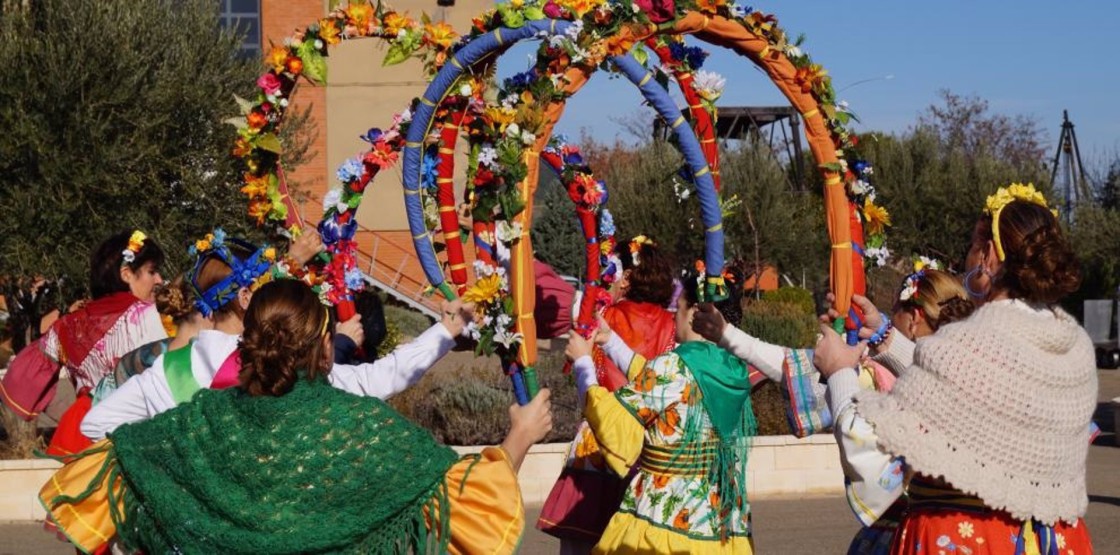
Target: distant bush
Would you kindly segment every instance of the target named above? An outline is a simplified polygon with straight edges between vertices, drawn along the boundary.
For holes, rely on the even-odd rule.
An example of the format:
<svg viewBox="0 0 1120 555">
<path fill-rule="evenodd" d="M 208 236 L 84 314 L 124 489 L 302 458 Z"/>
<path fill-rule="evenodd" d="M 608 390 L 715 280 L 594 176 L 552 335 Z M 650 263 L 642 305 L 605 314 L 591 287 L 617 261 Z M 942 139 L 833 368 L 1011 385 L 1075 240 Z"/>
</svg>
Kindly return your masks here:
<svg viewBox="0 0 1120 555">
<path fill-rule="evenodd" d="M 817 331 L 817 325 L 811 310 L 806 313 L 803 306 L 792 302 L 768 300 L 766 298 L 752 301 L 745 307 L 743 319 L 740 327 L 749 334 L 764 341 L 785 347 L 806 348 L 814 344 Z"/>
<path fill-rule="evenodd" d="M 790 286 L 786 286 L 775 290 L 763 292 L 761 298 L 765 301 L 790 303 L 798 307 L 806 314 L 812 317 L 817 314 L 817 308 L 811 291 L 800 287 Z"/>
</svg>

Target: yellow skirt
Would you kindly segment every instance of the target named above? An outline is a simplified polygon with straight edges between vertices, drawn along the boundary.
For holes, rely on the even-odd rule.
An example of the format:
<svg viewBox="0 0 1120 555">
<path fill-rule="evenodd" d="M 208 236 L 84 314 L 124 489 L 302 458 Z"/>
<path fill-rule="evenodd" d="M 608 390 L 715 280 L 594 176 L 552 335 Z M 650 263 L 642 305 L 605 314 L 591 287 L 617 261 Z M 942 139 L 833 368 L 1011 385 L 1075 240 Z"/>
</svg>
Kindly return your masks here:
<svg viewBox="0 0 1120 555">
<path fill-rule="evenodd" d="M 511 465 L 507 454 L 500 448 L 486 448 L 478 457 L 464 458 L 451 467 L 446 474 L 450 514 L 450 552 L 457 555 L 493 554 L 498 555 L 513 554 L 519 546 L 525 523 L 524 511 L 517 476 Z M 110 485 L 109 478 L 112 462 L 107 462 L 110 440 L 102 440 L 54 474 L 42 488 L 38 496 L 50 518 L 64 535 L 83 553 L 92 553 L 116 535 L 116 526 L 110 515 L 110 493 L 118 505 L 117 512 L 123 512 L 122 496 L 123 483 L 119 476 Z M 88 489 L 90 494 L 80 501 L 71 503 L 68 499 L 85 494 Z"/>
<path fill-rule="evenodd" d="M 753 540 L 748 537 L 736 536 L 724 541 L 693 538 L 679 532 L 656 525 L 628 513 L 615 513 L 600 542 L 593 549 L 594 554 L 688 554 L 713 555 L 722 554 L 753 555 Z"/>
</svg>

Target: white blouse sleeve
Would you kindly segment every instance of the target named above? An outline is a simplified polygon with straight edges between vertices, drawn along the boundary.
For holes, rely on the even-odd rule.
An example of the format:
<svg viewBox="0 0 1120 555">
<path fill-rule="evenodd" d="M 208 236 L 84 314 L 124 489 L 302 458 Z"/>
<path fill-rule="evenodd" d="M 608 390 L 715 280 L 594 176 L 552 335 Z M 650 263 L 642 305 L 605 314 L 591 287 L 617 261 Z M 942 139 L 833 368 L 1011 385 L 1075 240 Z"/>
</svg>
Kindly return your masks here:
<svg viewBox="0 0 1120 555">
<path fill-rule="evenodd" d="M 386 399 L 403 391 L 418 381 L 426 371 L 453 348 L 455 341 L 449 331 L 441 324 L 437 323 L 411 342 L 398 346 L 393 352 L 374 362 L 358 365 L 334 365 L 329 375 L 330 382 L 334 387 L 358 395 Z"/>
<path fill-rule="evenodd" d="M 828 383 L 828 393 L 830 408 L 835 417 L 834 431 L 840 450 L 842 467 L 845 474 L 847 500 L 858 520 L 865 526 L 869 526 L 881 517 L 902 494 L 904 472 L 902 460 L 893 457 L 879 449 L 877 437 L 872 426 L 857 413 L 853 398 L 860 390 L 858 375 L 854 369 L 844 369 L 830 377 Z"/>
<path fill-rule="evenodd" d="M 140 374 L 132 377 L 110 395 L 92 407 L 80 424 L 81 433 L 92 440 L 97 441 L 104 438 L 123 424 L 138 422 L 149 419 L 176 406 L 164 370 L 164 356 L 160 355 L 154 362 L 152 367 Z"/>
<path fill-rule="evenodd" d="M 719 346 L 746 362 L 758 368 L 769 380 L 779 383 L 783 383 L 783 365 L 785 358 L 786 349 L 780 346 L 767 343 L 750 335 L 733 325 L 727 324 L 725 328 Z"/>
<path fill-rule="evenodd" d="M 899 375 L 914 363 L 915 342 L 895 330 L 890 339 L 887 350 L 874 355 L 872 359 L 886 367 L 895 375 Z"/>
</svg>

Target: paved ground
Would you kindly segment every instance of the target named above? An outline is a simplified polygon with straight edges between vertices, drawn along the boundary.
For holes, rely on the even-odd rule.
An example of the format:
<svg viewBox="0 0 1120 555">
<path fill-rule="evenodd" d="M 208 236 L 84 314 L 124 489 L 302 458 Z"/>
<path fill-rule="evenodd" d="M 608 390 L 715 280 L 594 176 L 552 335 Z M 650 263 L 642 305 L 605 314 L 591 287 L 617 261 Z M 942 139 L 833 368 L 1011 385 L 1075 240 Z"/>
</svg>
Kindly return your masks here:
<svg viewBox="0 0 1120 555">
<path fill-rule="evenodd" d="M 844 553 L 857 526 L 843 498 L 838 497 L 799 499 L 761 499 L 752 501 L 757 553 L 765 554 L 798 555 Z M 1100 398 L 1102 403 L 1095 418 L 1104 433 L 1090 450 L 1087 468 L 1087 477 L 1090 500 L 1087 519 L 1097 553 L 1108 554 L 1120 553 L 1120 453 L 1111 409 L 1105 402 L 1120 395 L 1120 371 L 1100 371 Z M 57 541 L 37 524 L 0 524 L 0 555 L 70 555 L 75 552 L 66 544 Z M 558 541 L 530 527 L 523 538 L 522 554 L 550 554 L 558 552 Z M 539 512 L 539 507 L 529 507 L 529 522 L 534 522 Z"/>
</svg>

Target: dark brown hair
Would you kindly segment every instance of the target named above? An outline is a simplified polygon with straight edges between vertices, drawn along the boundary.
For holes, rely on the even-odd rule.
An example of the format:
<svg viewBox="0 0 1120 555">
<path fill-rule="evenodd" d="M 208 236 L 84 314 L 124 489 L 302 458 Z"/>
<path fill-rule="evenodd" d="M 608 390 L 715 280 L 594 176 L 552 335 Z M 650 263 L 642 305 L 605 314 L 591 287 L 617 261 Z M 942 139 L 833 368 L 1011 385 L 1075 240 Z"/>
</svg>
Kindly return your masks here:
<svg viewBox="0 0 1120 555">
<path fill-rule="evenodd" d="M 133 230 L 126 230 L 113 235 L 104 241 L 91 253 L 90 276 L 90 295 L 95 299 L 113 293 L 130 291 L 130 287 L 120 276 L 123 260 L 123 252 L 128 246 Z M 153 263 L 157 270 L 164 263 L 165 255 L 163 251 L 153 238 L 148 237 L 143 243 L 129 267 L 135 272 L 149 262 Z"/>
<path fill-rule="evenodd" d="M 616 244 L 615 252 L 621 261 L 623 270 L 628 272 L 628 288 L 624 296 L 628 301 L 652 303 L 664 307 L 671 301 L 674 290 L 673 280 L 674 276 L 674 264 L 667 254 L 654 244 L 641 244 L 638 248 L 638 264 L 635 265 L 629 242 Z"/>
<path fill-rule="evenodd" d="M 1063 233 L 1055 215 L 1047 208 L 1031 202 L 1016 200 L 1005 206 L 999 216 L 1000 243 L 1005 255 L 1002 267 L 994 279 L 995 286 L 1006 289 L 1011 297 L 1037 303 L 1054 304 L 1076 290 L 1082 282 L 1079 263 Z M 978 236 L 984 240 L 993 240 L 991 217 L 986 215 L 981 217 L 977 227 Z"/>
<path fill-rule="evenodd" d="M 256 291 L 246 312 L 240 347 L 242 366 L 239 376 L 240 387 L 253 396 L 281 396 L 291 391 L 298 379 L 313 380 L 330 373 L 331 362 L 326 355 L 323 339 L 328 330 L 329 317 L 327 311 L 308 285 L 298 280 L 282 279 L 268 283 Z"/>
</svg>

